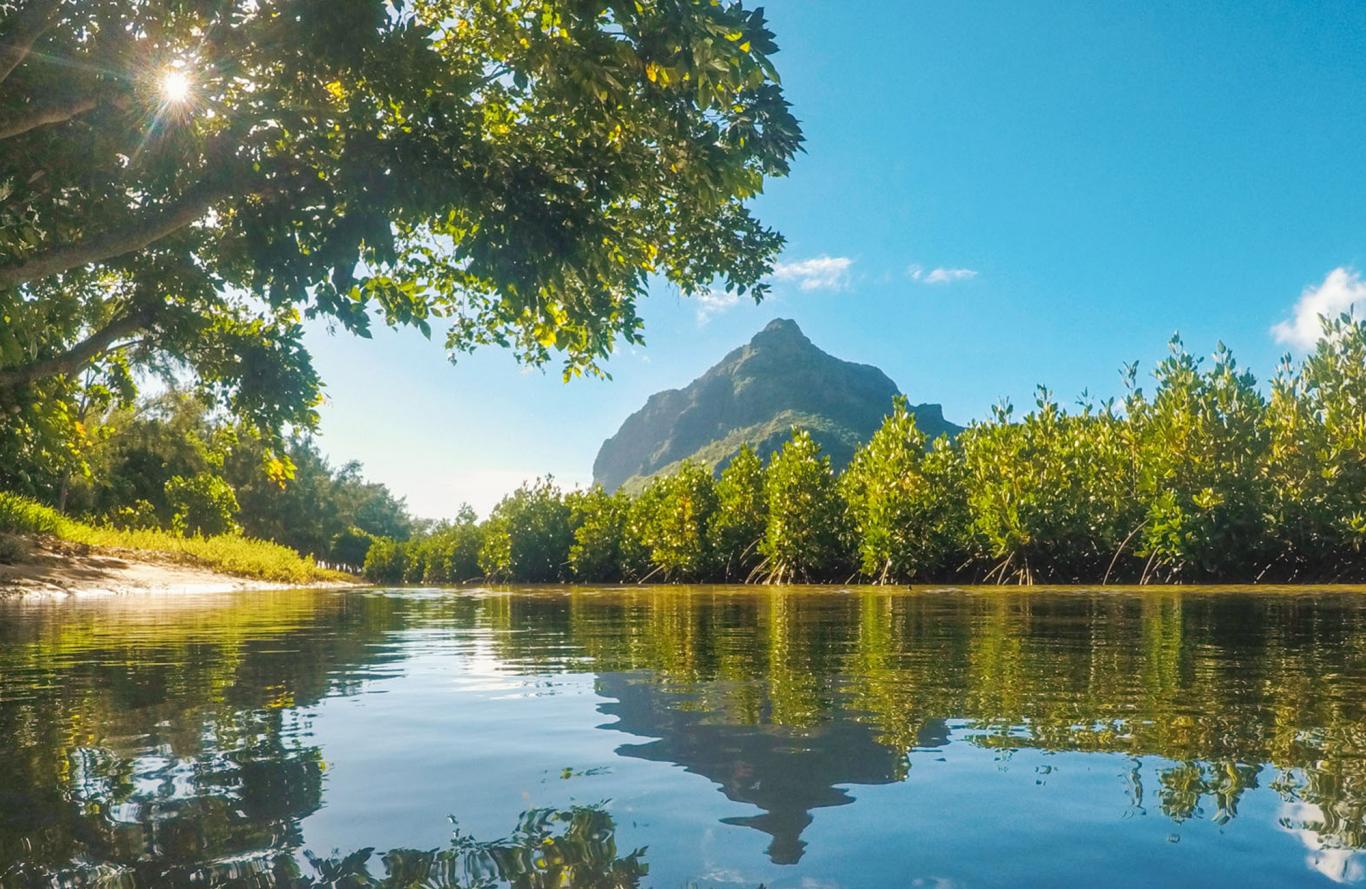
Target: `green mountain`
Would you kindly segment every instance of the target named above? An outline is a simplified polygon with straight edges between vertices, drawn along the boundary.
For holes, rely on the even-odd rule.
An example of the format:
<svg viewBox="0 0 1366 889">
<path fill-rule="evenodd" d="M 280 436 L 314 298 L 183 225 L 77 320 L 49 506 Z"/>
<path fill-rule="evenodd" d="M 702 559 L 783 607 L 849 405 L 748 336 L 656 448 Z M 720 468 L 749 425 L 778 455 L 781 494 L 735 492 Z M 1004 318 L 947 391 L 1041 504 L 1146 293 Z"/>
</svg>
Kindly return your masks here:
<svg viewBox="0 0 1366 889">
<path fill-rule="evenodd" d="M 879 427 L 898 392 L 896 384 L 877 368 L 835 358 L 816 347 L 792 320 L 777 319 L 685 388 L 658 392 L 624 422 L 620 430 L 603 444 L 593 465 L 594 480 L 610 491 L 623 486 L 632 491 L 650 477 L 670 470 L 689 457 L 719 470 L 747 443 L 765 457 L 785 443 L 794 424 L 807 429 L 839 468 L 848 463 L 857 447 Z M 962 428 L 945 420 L 939 404 L 920 404 L 912 408 L 922 429 L 932 438 L 940 434 L 955 435 Z"/>
</svg>

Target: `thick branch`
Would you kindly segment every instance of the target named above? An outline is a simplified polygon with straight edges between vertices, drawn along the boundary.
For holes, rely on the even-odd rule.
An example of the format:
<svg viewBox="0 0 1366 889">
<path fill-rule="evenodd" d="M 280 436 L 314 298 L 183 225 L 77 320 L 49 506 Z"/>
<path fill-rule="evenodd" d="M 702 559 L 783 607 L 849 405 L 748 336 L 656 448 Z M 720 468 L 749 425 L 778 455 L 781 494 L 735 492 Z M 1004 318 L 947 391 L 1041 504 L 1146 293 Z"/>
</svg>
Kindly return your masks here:
<svg viewBox="0 0 1366 889">
<path fill-rule="evenodd" d="M 0 390 L 17 388 L 43 379 L 74 374 L 110 350 L 114 343 L 122 337 L 139 332 L 147 326 L 150 320 L 151 311 L 141 310 L 117 318 L 65 352 L 53 357 L 17 367 L 0 369 Z"/>
<path fill-rule="evenodd" d="M 0 37 L 0 84 L 26 58 L 37 39 L 52 23 L 61 5 L 62 0 L 30 0 L 27 6 L 5 25 L 5 33 Z"/>
<path fill-rule="evenodd" d="M 42 126 L 63 122 L 94 109 L 99 104 L 95 98 L 84 98 L 64 105 L 50 105 L 32 110 L 26 114 L 0 122 L 0 140 L 8 139 Z"/>
<path fill-rule="evenodd" d="M 140 250 L 200 219 L 215 201 L 227 196 L 232 191 L 224 187 L 201 187 L 192 190 L 178 200 L 127 225 L 39 253 L 11 266 L 0 268 L 0 288 L 11 288 L 74 268 L 98 262 Z"/>
</svg>

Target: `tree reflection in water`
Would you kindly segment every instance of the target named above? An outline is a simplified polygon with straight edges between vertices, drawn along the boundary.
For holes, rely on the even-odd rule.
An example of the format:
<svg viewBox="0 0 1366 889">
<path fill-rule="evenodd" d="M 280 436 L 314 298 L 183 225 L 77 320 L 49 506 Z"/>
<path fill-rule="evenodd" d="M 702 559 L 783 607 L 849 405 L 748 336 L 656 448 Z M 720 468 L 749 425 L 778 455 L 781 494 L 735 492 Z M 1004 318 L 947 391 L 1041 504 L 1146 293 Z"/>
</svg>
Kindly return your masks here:
<svg viewBox="0 0 1366 889">
<path fill-rule="evenodd" d="M 1316 868 L 1334 879 L 1360 879 L 1366 839 L 1366 596 L 1337 592 L 1237 595 L 1176 591 L 1067 593 L 799 591 L 696 588 L 669 590 L 506 591 L 479 595 L 285 592 L 175 606 L 134 600 L 47 609 L 0 602 L 0 886 L 280 885 L 285 886 L 466 885 L 632 885 L 645 871 L 641 854 L 617 855 L 609 814 L 600 809 L 530 812 L 510 838 L 489 844 L 458 834 L 447 849 L 308 857 L 301 824 L 324 805 L 326 753 L 311 736 L 312 713 L 325 698 L 363 693 L 372 679 L 402 680 L 402 665 L 418 651 L 477 652 L 511 677 L 590 672 L 610 729 L 633 737 L 615 747 L 618 756 L 674 764 L 711 780 L 725 797 L 758 810 L 724 819 L 768 834 L 770 861 L 785 864 L 803 859 L 814 810 L 852 803 L 861 787 L 905 780 L 911 751 L 965 744 L 1006 754 L 1022 750 L 1113 754 L 1126 774 L 1114 811 L 1157 812 L 1174 822 L 1239 820 L 1248 792 L 1275 793 L 1279 828 L 1302 842 Z M 557 751 L 545 751 L 548 768 L 565 766 Z"/>
<path fill-rule="evenodd" d="M 293 889 L 471 889 L 548 889 L 567 886 L 579 889 L 634 889 L 648 872 L 642 848 L 621 855 L 616 844 L 614 819 L 600 806 L 579 806 L 566 810 L 540 809 L 524 812 L 514 832 L 507 838 L 485 842 L 456 829 L 447 847 L 432 850 L 394 849 L 380 855 L 369 847 L 344 855 L 321 856 L 306 850 L 301 857 L 285 853 L 251 856 L 209 864 L 173 864 L 163 860 L 81 866 L 55 871 L 24 865 L 0 876 L 0 884 L 11 886 L 116 887 L 123 889 L 194 887 L 229 885 L 241 887 L 286 887 Z"/>
</svg>

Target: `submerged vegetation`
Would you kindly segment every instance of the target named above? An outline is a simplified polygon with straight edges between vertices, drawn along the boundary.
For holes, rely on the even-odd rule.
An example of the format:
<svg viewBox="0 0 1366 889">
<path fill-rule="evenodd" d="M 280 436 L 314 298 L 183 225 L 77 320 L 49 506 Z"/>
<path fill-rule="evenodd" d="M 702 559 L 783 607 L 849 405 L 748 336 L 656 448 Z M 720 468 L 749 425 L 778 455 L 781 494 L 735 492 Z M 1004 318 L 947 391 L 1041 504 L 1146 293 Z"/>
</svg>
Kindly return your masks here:
<svg viewBox="0 0 1366 889">
<path fill-rule="evenodd" d="M 1137 368 L 1126 367 L 1127 394 L 1120 403 L 1083 401 L 1070 413 L 1041 387 L 1034 408 L 1018 419 L 1009 403 L 956 437 L 928 441 L 902 400 L 840 475 L 810 436 L 801 430 L 765 465 L 746 448 L 717 477 L 689 461 L 632 496 L 595 489 L 563 493 L 547 478 L 507 496 L 482 525 L 467 514 L 454 524 L 408 543 L 386 541 L 371 548 L 365 574 L 377 581 L 453 582 L 478 576 L 501 581 L 874 581 L 1051 582 L 1366 581 L 1366 323 L 1346 317 L 1328 321 L 1316 350 L 1299 363 L 1284 362 L 1265 393 L 1222 345 L 1208 364 L 1189 353 L 1177 337 L 1156 372 L 1151 396 L 1137 385 Z"/>
</svg>

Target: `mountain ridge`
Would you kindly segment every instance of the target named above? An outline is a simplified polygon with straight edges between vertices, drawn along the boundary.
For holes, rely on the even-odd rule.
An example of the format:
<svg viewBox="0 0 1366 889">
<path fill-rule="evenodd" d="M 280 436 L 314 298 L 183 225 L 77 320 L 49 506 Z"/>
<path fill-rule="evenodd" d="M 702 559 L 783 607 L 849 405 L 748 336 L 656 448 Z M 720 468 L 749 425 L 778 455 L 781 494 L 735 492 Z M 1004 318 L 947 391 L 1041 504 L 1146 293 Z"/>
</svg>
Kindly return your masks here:
<svg viewBox="0 0 1366 889">
<path fill-rule="evenodd" d="M 593 480 L 609 490 L 638 488 L 648 478 L 668 471 L 685 459 L 697 459 L 717 471 L 747 443 L 765 457 L 787 440 L 793 424 L 808 430 L 838 467 L 847 464 L 857 447 L 879 427 L 900 389 L 876 366 L 842 360 L 820 350 L 791 319 L 776 319 L 685 387 L 656 392 L 601 446 L 593 467 Z M 962 428 L 945 420 L 939 404 L 925 403 L 911 408 L 927 435 L 955 434 Z"/>
</svg>

